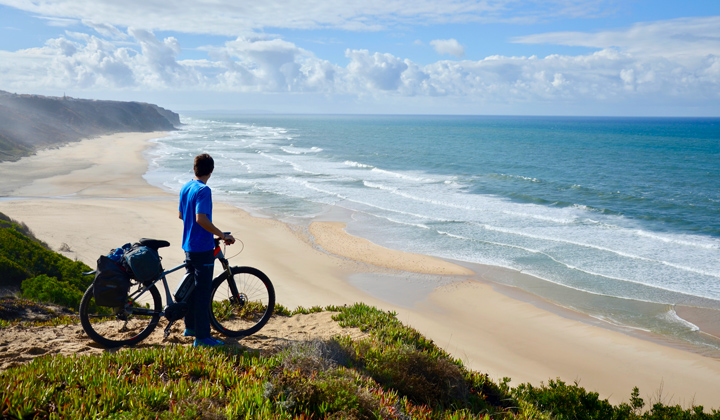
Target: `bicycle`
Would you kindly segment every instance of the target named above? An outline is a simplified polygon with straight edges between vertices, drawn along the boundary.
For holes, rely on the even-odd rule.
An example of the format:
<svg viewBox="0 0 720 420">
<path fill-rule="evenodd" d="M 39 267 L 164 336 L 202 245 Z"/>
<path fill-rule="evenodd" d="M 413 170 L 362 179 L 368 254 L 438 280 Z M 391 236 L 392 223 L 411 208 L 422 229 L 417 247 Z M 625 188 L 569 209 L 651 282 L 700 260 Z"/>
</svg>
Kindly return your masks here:
<svg viewBox="0 0 720 420">
<path fill-rule="evenodd" d="M 161 317 L 167 318 L 168 324 L 164 331 L 164 339 L 168 338 L 172 325 L 177 321 L 183 318 L 188 308 L 187 302 L 191 295 L 192 290 L 181 300 L 175 301 L 167 283 L 166 276 L 188 266 L 186 262 L 171 269 L 163 271 L 156 279 L 143 283 L 131 278 L 131 286 L 124 306 L 116 307 L 103 307 L 95 304 L 92 284 L 85 292 L 80 303 L 79 314 L 82 327 L 91 339 L 105 347 L 110 348 L 136 344 L 149 336 L 157 326 Z M 256 268 L 241 266 L 230 267 L 229 263 L 220 247 L 220 238 L 215 238 L 215 258 L 221 262 L 224 271 L 212 280 L 210 322 L 213 329 L 228 337 L 244 337 L 256 333 L 268 322 L 274 310 L 275 302 L 275 291 L 270 279 L 262 272 Z M 170 246 L 168 241 L 143 238 L 140 243 L 156 250 Z M 166 297 L 167 304 L 163 308 L 161 295 L 156 286 L 157 282 L 162 282 Z M 92 271 L 84 274 L 91 275 L 97 271 Z"/>
</svg>

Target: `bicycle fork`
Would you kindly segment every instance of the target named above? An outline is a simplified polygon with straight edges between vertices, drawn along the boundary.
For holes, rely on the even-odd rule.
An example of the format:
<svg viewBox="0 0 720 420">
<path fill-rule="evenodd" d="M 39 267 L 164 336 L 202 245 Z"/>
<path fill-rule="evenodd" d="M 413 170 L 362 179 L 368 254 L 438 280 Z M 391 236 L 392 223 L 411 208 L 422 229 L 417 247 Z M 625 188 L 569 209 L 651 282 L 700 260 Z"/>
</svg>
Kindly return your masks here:
<svg viewBox="0 0 720 420">
<path fill-rule="evenodd" d="M 225 258 L 221 248 L 218 240 L 216 243 L 217 245 L 214 251 L 214 255 L 220 262 L 223 268 L 226 273 L 226 277 L 231 294 L 230 303 L 235 304 L 239 304 L 244 305 L 243 297 L 239 292 L 237 285 L 234 280 L 231 268 L 230 267 L 228 259 Z"/>
<path fill-rule="evenodd" d="M 218 258 L 220 261 L 222 266 L 226 273 L 226 277 L 229 289 L 230 289 L 230 303 L 242 306 L 244 306 L 247 300 L 245 296 L 239 292 L 238 288 L 232 273 L 228 260 L 222 255 L 222 251 L 216 250 L 219 254 Z"/>
</svg>

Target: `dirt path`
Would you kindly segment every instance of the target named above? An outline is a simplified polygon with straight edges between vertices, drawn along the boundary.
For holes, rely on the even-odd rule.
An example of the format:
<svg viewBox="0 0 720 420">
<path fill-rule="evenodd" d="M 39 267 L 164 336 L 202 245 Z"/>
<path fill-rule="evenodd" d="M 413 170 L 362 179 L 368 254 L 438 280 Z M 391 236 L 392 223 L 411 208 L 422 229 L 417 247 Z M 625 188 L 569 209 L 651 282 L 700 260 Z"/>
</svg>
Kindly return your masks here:
<svg viewBox="0 0 720 420">
<path fill-rule="evenodd" d="M 130 351 L 134 348 L 140 348 L 159 345 L 192 345 L 194 339 L 182 336 L 183 329 L 182 322 L 176 323 L 168 340 L 163 340 L 164 320 L 148 338 L 135 347 L 116 350 L 106 350 L 88 338 L 80 325 L 66 325 L 46 327 L 34 327 L 12 326 L 8 328 L 0 329 L 0 372 L 45 355 L 99 354 L 105 351 Z M 262 330 L 252 336 L 241 339 L 223 339 L 228 345 L 242 347 L 263 352 L 269 352 L 293 343 L 318 339 L 328 339 L 336 335 L 349 335 L 355 338 L 365 336 L 358 328 L 342 328 L 332 318 L 333 312 L 322 312 L 312 314 L 283 317 L 274 316 Z"/>
</svg>

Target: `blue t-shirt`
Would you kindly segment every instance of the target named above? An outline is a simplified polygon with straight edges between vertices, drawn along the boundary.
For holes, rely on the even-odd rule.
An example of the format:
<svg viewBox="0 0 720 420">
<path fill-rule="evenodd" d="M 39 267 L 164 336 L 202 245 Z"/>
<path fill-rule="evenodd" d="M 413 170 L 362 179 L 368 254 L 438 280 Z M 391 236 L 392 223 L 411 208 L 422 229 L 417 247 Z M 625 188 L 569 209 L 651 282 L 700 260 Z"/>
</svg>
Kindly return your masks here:
<svg viewBox="0 0 720 420">
<path fill-rule="evenodd" d="M 214 249 L 214 235 L 206 230 L 196 222 L 196 214 L 206 214 L 209 220 L 212 221 L 212 200 L 210 187 L 194 178 L 183 186 L 180 193 L 180 197 L 179 210 L 183 220 L 184 227 L 182 249 L 188 252 L 201 252 Z"/>
</svg>

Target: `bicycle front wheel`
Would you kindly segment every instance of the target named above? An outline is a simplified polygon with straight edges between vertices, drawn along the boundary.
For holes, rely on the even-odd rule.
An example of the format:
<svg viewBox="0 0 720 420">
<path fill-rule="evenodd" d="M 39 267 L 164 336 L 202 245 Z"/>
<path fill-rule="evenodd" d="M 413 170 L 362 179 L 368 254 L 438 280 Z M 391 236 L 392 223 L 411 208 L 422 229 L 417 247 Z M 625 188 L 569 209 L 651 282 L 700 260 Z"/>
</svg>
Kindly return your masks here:
<svg viewBox="0 0 720 420">
<path fill-rule="evenodd" d="M 81 301 L 79 312 L 81 324 L 84 330 L 92 340 L 107 348 L 117 347 L 136 344 L 150 335 L 157 325 L 162 311 L 162 300 L 157 288 L 153 285 L 148 289 L 153 301 L 142 307 L 138 305 L 127 307 L 105 307 L 96 305 L 93 292 L 92 284 L 85 293 Z"/>
<path fill-rule="evenodd" d="M 241 337 L 248 336 L 257 332 L 265 325 L 272 315 L 275 304 L 275 292 L 272 284 L 267 276 L 261 271 L 251 267 L 230 267 L 232 276 L 228 276 L 227 270 L 213 280 L 212 291 L 212 301 L 210 313 L 210 321 L 213 328 L 222 334 L 231 337 Z"/>
</svg>

